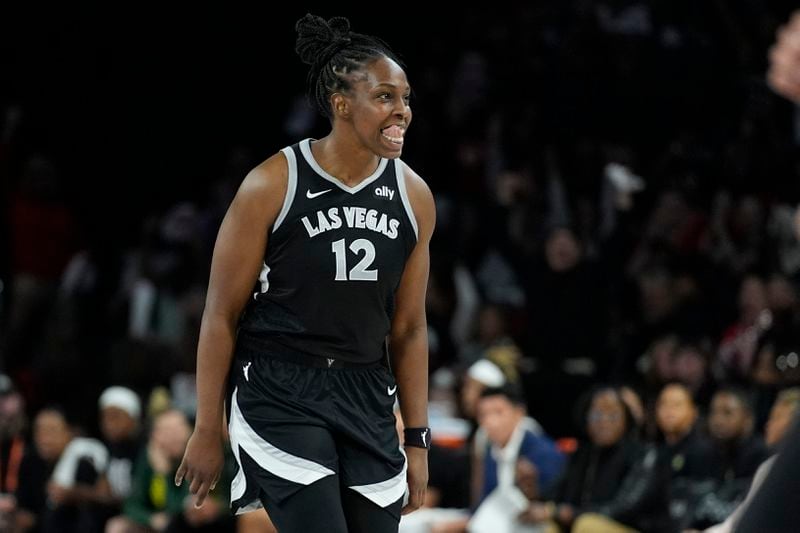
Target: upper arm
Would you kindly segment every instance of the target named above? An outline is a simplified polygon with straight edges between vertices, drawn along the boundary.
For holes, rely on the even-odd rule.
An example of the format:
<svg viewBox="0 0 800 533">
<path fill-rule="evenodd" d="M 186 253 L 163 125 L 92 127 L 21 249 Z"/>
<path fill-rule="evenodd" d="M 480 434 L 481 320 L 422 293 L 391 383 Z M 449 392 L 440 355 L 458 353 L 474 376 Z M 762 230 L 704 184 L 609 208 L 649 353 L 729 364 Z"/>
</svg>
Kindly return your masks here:
<svg viewBox="0 0 800 533">
<path fill-rule="evenodd" d="M 268 239 L 268 233 L 282 208 L 287 189 L 288 171 L 286 157 L 279 152 L 255 168 L 246 176 L 229 207 L 219 229 L 214 249 L 206 303 L 206 312 L 222 315 L 233 323 L 237 320 L 250 295 L 261 268 Z"/>
<path fill-rule="evenodd" d="M 414 329 L 425 325 L 425 299 L 428 281 L 429 269 L 429 245 L 435 226 L 435 207 L 432 193 L 426 183 L 412 170 L 405 163 L 402 166 L 410 203 L 418 226 L 418 240 L 407 260 L 396 296 L 396 306 L 392 329 L 393 335 Z"/>
</svg>

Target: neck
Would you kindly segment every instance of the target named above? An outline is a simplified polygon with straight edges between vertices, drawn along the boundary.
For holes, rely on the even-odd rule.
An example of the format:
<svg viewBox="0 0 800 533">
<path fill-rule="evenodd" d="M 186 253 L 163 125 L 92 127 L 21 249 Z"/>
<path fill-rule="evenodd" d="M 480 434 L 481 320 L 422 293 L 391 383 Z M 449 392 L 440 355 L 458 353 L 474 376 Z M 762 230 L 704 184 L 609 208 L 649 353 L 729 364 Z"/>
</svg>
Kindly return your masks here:
<svg viewBox="0 0 800 533">
<path fill-rule="evenodd" d="M 688 435 L 691 429 L 691 428 L 685 430 L 672 432 L 664 435 L 667 444 L 672 445 L 676 444 Z"/>
<path fill-rule="evenodd" d="M 334 127 L 333 131 L 327 136 L 316 142 L 311 143 L 312 154 L 319 165 L 327 172 L 341 181 L 346 185 L 350 187 L 356 186 L 375 171 L 380 161 L 379 157 L 371 151 L 361 146 L 350 137 L 341 133 L 337 133 L 341 128 Z"/>
</svg>

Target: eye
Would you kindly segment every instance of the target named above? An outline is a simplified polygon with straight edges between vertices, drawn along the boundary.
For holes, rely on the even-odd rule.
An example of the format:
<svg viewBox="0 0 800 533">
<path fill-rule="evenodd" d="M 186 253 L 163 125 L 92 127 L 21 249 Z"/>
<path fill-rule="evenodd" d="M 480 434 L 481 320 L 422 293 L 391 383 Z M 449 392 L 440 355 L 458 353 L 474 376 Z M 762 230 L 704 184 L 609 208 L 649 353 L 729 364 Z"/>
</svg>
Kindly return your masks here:
<svg viewBox="0 0 800 533">
<path fill-rule="evenodd" d="M 377 97 L 380 99 L 384 100 L 388 100 L 391 99 L 391 94 L 386 92 L 382 92 L 384 93 L 379 93 Z"/>
</svg>

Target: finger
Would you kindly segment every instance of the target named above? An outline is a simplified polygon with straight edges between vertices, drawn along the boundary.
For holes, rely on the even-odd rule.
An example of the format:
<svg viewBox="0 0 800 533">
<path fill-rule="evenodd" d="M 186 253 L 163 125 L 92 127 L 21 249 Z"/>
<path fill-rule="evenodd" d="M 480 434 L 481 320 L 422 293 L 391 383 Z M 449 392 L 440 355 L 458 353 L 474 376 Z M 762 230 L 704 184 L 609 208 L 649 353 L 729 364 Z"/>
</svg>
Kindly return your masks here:
<svg viewBox="0 0 800 533">
<path fill-rule="evenodd" d="M 199 488 L 196 495 L 195 504 L 194 503 L 195 508 L 200 508 L 203 504 L 208 494 L 209 490 L 209 483 L 202 483 Z"/>
<path fill-rule="evenodd" d="M 185 459 L 180 462 L 181 463 L 175 475 L 174 482 L 176 486 L 181 486 L 187 469 Z"/>
<path fill-rule="evenodd" d="M 405 515 L 414 511 L 421 507 L 422 503 L 424 500 L 424 494 L 420 491 L 414 491 L 410 496 L 407 505 L 402 508 L 401 514 Z"/>
<path fill-rule="evenodd" d="M 200 489 L 206 482 L 203 476 L 199 475 L 194 475 L 190 485 L 189 492 L 194 495 L 197 494 Z"/>
</svg>

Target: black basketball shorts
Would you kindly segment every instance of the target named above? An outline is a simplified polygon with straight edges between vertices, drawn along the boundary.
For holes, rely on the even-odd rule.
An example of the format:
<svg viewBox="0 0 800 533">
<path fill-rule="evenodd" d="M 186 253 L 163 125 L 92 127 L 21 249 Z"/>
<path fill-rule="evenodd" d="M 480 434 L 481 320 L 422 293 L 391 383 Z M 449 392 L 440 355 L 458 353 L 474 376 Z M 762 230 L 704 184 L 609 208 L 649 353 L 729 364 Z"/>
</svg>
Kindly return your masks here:
<svg viewBox="0 0 800 533">
<path fill-rule="evenodd" d="M 265 354 L 259 349 L 258 340 L 239 337 L 229 383 L 228 413 L 230 443 L 239 467 L 231 486 L 231 508 L 236 515 L 262 507 L 261 496 L 265 495 L 272 501 L 281 502 L 302 488 L 326 476 L 338 475 L 342 486 L 356 491 L 380 507 L 387 508 L 406 494 L 406 458 L 399 445 L 394 413 L 396 383 L 389 369 L 382 363 L 356 366 L 325 358 Z"/>
</svg>

